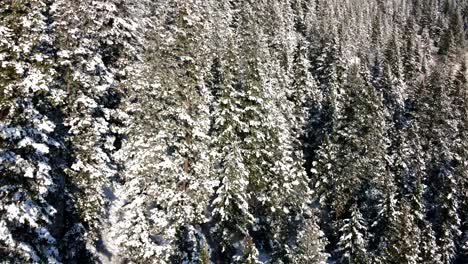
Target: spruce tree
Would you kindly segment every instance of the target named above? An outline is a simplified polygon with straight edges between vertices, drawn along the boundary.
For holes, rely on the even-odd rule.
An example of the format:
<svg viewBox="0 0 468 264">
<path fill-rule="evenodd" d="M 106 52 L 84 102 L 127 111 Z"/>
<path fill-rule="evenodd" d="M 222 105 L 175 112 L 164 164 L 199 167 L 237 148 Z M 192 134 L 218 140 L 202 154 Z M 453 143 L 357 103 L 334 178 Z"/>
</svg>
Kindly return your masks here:
<svg viewBox="0 0 468 264">
<path fill-rule="evenodd" d="M 235 250 L 232 246 L 246 235 L 254 220 L 249 209 L 249 197 L 247 191 L 249 180 L 249 175 L 242 149 L 242 142 L 241 138 L 245 124 L 240 118 L 242 113 L 242 93 L 238 90 L 239 86 L 238 63 L 236 59 L 238 48 L 236 44 L 232 41 L 227 51 L 227 56 L 219 61 L 213 70 L 217 72 L 217 79 L 213 81 L 213 88 L 216 92 L 214 106 L 212 132 L 212 144 L 215 150 L 213 158 L 215 163 L 214 176 L 220 180 L 215 193 L 214 199 L 211 203 L 216 239 L 221 242 L 220 251 L 228 257 L 232 256 Z"/>
<path fill-rule="evenodd" d="M 70 198 L 64 185 L 66 177 L 63 171 L 68 153 L 64 141 L 61 110 L 64 106 L 64 94 L 57 84 L 58 75 L 55 69 L 53 37 L 49 35 L 52 28 L 50 21 L 52 15 L 49 1 L 4 1 L 0 6 L 0 113 L 0 227 L 0 259 L 9 262 L 21 262 L 30 263 L 49 262 L 53 263 L 66 261 L 67 249 L 67 241 L 62 240 L 68 227 L 65 218 L 66 212 L 65 207 Z"/>
<path fill-rule="evenodd" d="M 424 224 L 424 228 L 421 229 L 421 238 L 419 247 L 420 251 L 417 263 L 428 263 L 435 264 L 442 263 L 441 258 L 436 241 L 435 233 L 434 232 L 432 226 L 429 222 L 425 221 Z"/>
<path fill-rule="evenodd" d="M 338 258 L 341 263 L 368 263 L 367 244 L 367 239 L 366 235 L 367 231 L 367 228 L 362 215 L 357 207 L 353 206 L 350 210 L 350 217 L 343 220 L 340 228 L 339 229 L 340 236 L 339 241 L 337 245 L 337 254 Z"/>
<path fill-rule="evenodd" d="M 406 201 L 402 201 L 399 206 L 397 218 L 395 223 L 389 223 L 390 225 L 394 225 L 395 233 L 389 233 L 389 242 L 383 259 L 385 263 L 418 263 L 419 251 L 419 243 L 418 239 L 421 235 L 414 219 L 410 213 L 410 208 Z"/>
<path fill-rule="evenodd" d="M 311 263 L 326 263 L 326 262 L 330 256 L 326 252 L 325 248 L 327 245 L 327 240 L 316 221 L 316 216 L 313 216 L 309 219 L 307 219 L 303 228 L 303 229 L 298 236 L 297 246 L 296 250 L 292 251 L 290 258 L 292 263 L 302 264 Z"/>
<path fill-rule="evenodd" d="M 244 239 L 243 244 L 243 252 L 242 256 L 237 258 L 234 263 L 251 264 L 259 264 L 258 255 L 259 253 L 253 241 L 252 237 L 248 236 Z"/>
<path fill-rule="evenodd" d="M 465 37 L 465 32 L 463 26 L 463 21 L 460 13 L 460 9 L 456 8 L 451 8 L 449 21 L 448 26 L 445 31 L 441 38 L 439 48 L 439 54 L 444 55 L 456 56 L 460 50 L 464 49 Z"/>
</svg>

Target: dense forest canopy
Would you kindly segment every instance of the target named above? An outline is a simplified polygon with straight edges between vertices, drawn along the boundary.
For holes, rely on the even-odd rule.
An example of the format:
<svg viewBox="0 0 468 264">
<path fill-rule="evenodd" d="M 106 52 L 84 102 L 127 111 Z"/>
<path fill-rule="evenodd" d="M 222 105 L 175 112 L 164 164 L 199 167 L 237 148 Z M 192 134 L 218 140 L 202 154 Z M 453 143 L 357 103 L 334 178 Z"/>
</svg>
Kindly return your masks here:
<svg viewBox="0 0 468 264">
<path fill-rule="evenodd" d="M 435 264 L 468 263 L 468 51 L 467 46 L 468 0 L 39 0 L 0 0 L 0 263 L 182 263 L 186 264 L 327 263 L 414 263 Z"/>
</svg>

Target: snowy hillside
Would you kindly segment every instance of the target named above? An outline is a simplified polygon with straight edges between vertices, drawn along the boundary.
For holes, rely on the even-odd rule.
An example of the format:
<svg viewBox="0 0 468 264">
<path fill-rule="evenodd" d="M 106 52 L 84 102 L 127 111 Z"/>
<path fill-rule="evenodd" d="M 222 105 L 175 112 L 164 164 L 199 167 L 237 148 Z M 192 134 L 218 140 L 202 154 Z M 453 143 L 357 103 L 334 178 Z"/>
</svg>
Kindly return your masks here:
<svg viewBox="0 0 468 264">
<path fill-rule="evenodd" d="M 350 264 L 385 263 L 457 264 L 468 263 L 468 51 L 467 46 L 468 0 L 29 0 L 0 0 L 0 263 L 30 263 L 281 264 Z"/>
</svg>

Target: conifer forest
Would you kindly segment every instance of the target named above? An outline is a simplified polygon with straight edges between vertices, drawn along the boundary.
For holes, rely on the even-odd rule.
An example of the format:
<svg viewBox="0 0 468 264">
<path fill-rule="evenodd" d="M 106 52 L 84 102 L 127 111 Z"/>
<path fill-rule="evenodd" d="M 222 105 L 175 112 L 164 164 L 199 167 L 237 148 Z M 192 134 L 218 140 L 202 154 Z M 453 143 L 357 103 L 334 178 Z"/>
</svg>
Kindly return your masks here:
<svg viewBox="0 0 468 264">
<path fill-rule="evenodd" d="M 0 263 L 203 264 L 468 264 L 468 0 L 0 0 Z"/>
</svg>

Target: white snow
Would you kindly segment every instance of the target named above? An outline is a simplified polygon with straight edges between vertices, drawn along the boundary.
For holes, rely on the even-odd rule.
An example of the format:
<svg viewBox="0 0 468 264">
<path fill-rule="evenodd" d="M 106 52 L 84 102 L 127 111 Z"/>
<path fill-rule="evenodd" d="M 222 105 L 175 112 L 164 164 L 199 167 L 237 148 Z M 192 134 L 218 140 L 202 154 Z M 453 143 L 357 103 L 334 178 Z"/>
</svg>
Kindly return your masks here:
<svg viewBox="0 0 468 264">
<path fill-rule="evenodd" d="M 35 172 L 34 168 L 30 167 L 28 167 L 25 171 L 24 177 L 31 178 L 35 177 L 34 176 L 34 170 Z"/>
<path fill-rule="evenodd" d="M 126 190 L 125 186 L 119 184 L 115 184 L 113 190 L 109 189 L 110 192 L 112 192 L 112 199 L 110 199 L 110 204 L 108 208 L 108 217 L 105 221 L 104 228 L 102 232 L 102 241 L 104 248 L 111 254 L 108 256 L 101 253 L 100 258 L 103 264 L 107 264 L 120 263 L 119 253 L 121 250 L 119 249 L 120 243 L 119 235 L 117 227 L 120 221 L 119 215 L 120 211 L 127 201 L 126 196 Z M 117 233 L 115 232 L 117 229 Z"/>
<path fill-rule="evenodd" d="M 30 137 L 26 137 L 18 143 L 18 146 L 21 148 L 28 146 L 32 146 L 37 152 L 41 154 L 45 154 L 49 153 L 49 147 L 46 145 L 42 143 L 37 143 L 33 141 Z"/>
<path fill-rule="evenodd" d="M 49 133 L 54 131 L 55 127 L 55 126 L 52 122 L 44 120 L 38 125 L 38 128 L 46 132 L 50 132 Z"/>
<path fill-rule="evenodd" d="M 49 153 L 49 149 L 47 145 L 40 143 L 35 143 L 31 145 L 36 149 L 36 151 L 40 153 L 45 154 Z"/>
</svg>

